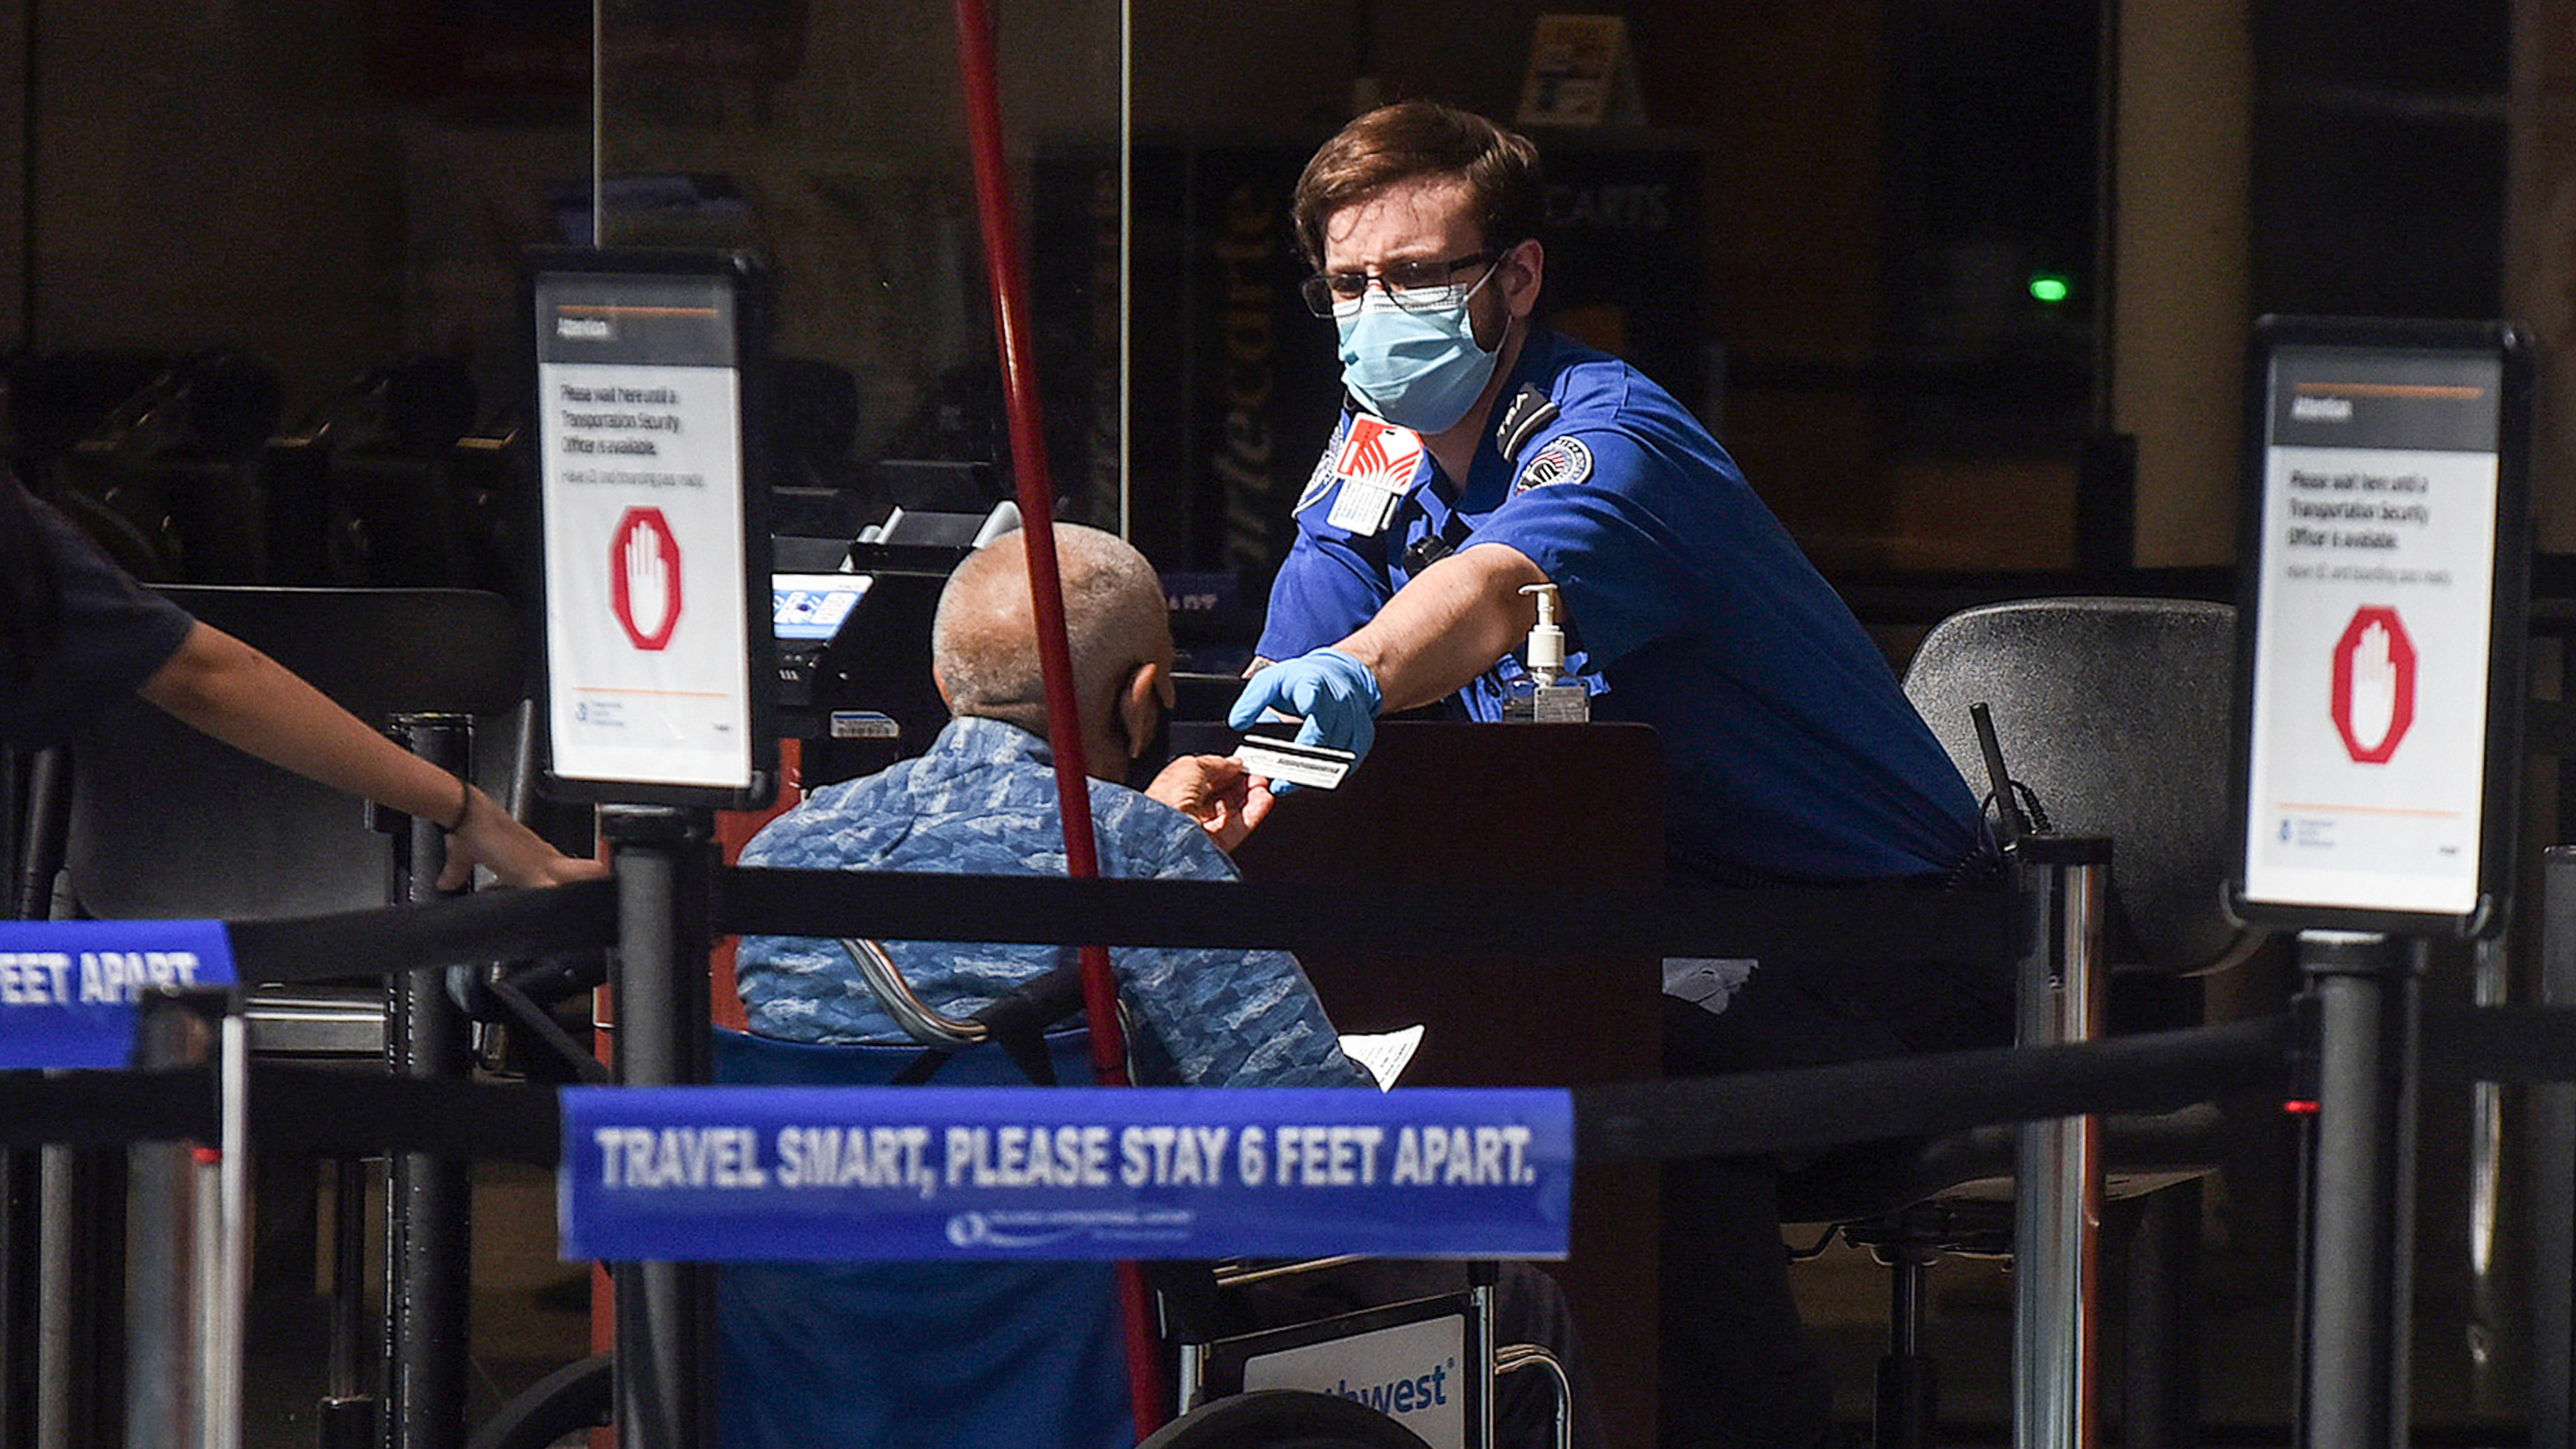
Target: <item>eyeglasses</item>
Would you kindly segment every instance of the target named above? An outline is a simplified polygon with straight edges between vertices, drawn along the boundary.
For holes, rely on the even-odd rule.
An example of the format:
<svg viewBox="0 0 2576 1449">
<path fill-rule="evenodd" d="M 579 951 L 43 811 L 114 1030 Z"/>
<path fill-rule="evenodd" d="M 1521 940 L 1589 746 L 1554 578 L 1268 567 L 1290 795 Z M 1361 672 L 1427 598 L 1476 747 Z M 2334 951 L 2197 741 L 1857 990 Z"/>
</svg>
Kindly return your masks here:
<svg viewBox="0 0 2576 1449">
<path fill-rule="evenodd" d="M 1407 311 L 1433 310 L 1456 301 L 1451 277 L 1462 268 L 1498 261 L 1500 252 L 1483 251 L 1451 260 L 1396 263 L 1377 273 L 1318 273 L 1305 278 L 1300 287 L 1301 297 L 1314 316 L 1331 317 L 1339 306 L 1355 304 L 1362 300 L 1374 282 L 1393 304 Z"/>
</svg>

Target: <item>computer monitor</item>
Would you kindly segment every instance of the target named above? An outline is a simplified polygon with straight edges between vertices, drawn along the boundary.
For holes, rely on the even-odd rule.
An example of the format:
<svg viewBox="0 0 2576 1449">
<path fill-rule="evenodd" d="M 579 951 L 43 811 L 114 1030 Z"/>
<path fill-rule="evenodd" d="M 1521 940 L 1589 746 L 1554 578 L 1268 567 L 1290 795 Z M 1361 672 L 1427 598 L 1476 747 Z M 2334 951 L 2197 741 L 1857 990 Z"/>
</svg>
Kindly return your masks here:
<svg viewBox="0 0 2576 1449">
<path fill-rule="evenodd" d="M 780 558 L 794 557 L 807 568 L 772 575 L 772 626 L 778 647 L 781 733 L 804 741 L 804 775 L 809 785 L 864 772 L 924 750 L 949 718 L 932 677 L 930 639 L 938 599 L 949 575 L 974 549 L 1019 525 L 1016 507 L 1006 503 L 980 516 L 896 510 L 840 548 L 838 567 L 814 570 L 815 550 L 781 541 Z"/>
</svg>

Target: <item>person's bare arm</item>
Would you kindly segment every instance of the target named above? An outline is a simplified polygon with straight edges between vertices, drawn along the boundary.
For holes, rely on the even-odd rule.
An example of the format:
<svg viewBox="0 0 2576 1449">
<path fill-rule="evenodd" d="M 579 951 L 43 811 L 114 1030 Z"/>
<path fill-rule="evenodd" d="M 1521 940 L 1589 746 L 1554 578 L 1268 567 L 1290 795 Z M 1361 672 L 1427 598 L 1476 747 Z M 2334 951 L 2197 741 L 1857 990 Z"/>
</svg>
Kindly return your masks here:
<svg viewBox="0 0 2576 1449">
<path fill-rule="evenodd" d="M 1433 703 L 1455 692 L 1524 640 L 1536 619 L 1536 602 L 1518 591 L 1525 585 L 1549 582 L 1537 565 L 1508 544 L 1475 544 L 1432 565 L 1401 588 L 1369 622 L 1335 646 L 1361 661 L 1377 679 L 1384 714 Z"/>
<path fill-rule="evenodd" d="M 487 795 L 372 729 L 266 654 L 201 621 L 193 625 L 178 651 L 139 688 L 142 697 L 198 730 L 266 761 L 386 807 L 445 825 L 464 813 L 463 824 L 451 834 L 440 889 L 465 885 L 475 865 L 487 866 L 507 885 L 534 886 L 596 877 L 605 871 L 598 863 L 568 858 L 514 819 Z"/>
</svg>

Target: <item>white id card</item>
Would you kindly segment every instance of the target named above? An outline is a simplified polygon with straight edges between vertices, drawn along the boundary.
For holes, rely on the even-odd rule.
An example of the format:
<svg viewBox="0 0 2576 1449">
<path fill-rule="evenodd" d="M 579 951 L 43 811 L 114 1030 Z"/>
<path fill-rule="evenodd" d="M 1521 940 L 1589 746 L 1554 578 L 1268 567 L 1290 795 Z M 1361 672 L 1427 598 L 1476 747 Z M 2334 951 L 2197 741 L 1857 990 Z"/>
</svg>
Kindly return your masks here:
<svg viewBox="0 0 2576 1449">
<path fill-rule="evenodd" d="M 1247 735 L 1233 756 L 1253 774 L 1263 778 L 1318 789 L 1331 789 L 1338 786 L 1357 762 L 1354 752 L 1316 745 L 1307 745 L 1275 737 Z"/>
</svg>

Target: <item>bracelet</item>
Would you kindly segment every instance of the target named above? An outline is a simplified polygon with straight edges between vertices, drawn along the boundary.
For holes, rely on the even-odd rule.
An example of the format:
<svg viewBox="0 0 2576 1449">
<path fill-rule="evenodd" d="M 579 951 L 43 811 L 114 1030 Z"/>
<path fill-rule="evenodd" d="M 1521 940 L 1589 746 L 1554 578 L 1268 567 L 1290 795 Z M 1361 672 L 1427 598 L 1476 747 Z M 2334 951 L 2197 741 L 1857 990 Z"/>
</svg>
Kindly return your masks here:
<svg viewBox="0 0 2576 1449">
<path fill-rule="evenodd" d="M 442 833 L 452 835 L 464 828 L 472 812 L 473 806 L 473 787 L 466 777 L 459 775 L 460 793 L 460 804 L 453 822 L 441 826 Z"/>
</svg>

